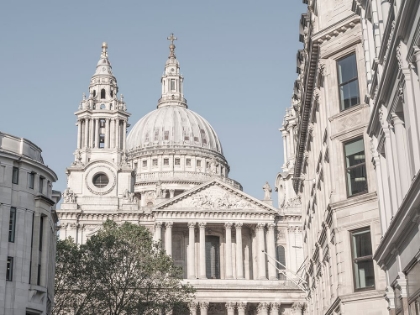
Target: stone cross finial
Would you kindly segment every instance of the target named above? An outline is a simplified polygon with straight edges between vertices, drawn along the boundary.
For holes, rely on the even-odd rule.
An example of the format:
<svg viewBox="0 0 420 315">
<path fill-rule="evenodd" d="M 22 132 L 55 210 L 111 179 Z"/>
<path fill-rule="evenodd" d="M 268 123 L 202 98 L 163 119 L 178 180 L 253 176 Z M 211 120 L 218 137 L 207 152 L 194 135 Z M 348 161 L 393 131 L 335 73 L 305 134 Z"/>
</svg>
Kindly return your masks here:
<svg viewBox="0 0 420 315">
<path fill-rule="evenodd" d="M 108 57 L 107 53 L 107 49 L 108 47 L 106 42 L 103 42 L 102 45 L 102 49 L 101 58 L 106 58 Z"/>
<path fill-rule="evenodd" d="M 169 47 L 170 49 L 170 53 L 169 58 L 176 58 L 174 51 L 175 51 L 176 46 L 174 44 L 174 40 L 178 40 L 177 39 L 172 32 L 171 34 L 168 38 L 167 36 L 167 40 L 171 41 L 171 43 Z"/>
</svg>

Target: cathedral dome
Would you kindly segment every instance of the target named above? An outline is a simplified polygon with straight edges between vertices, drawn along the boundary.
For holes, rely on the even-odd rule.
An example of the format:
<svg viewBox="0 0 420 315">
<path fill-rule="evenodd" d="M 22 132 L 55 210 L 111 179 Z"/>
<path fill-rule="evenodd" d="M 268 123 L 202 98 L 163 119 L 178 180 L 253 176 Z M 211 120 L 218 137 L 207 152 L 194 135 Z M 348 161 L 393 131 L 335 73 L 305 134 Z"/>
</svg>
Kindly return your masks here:
<svg viewBox="0 0 420 315">
<path fill-rule="evenodd" d="M 146 115 L 137 122 L 130 132 L 127 138 L 127 149 L 131 150 L 144 148 L 182 146 L 191 148 L 196 147 L 214 151 L 222 155 L 223 153 L 221 144 L 216 133 L 210 124 L 201 116 L 183 106 L 173 106 L 162 106 Z"/>
</svg>

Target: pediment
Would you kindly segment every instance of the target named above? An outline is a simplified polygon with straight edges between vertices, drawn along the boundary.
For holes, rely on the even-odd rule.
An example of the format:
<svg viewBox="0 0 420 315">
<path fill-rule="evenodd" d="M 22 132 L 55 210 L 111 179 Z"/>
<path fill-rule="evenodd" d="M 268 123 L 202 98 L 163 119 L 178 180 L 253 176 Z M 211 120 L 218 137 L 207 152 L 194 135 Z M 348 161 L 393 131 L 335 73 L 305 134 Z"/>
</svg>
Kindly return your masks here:
<svg viewBox="0 0 420 315">
<path fill-rule="evenodd" d="M 212 180 L 211 182 L 205 183 L 159 205 L 155 209 L 155 211 L 181 210 L 188 211 L 230 211 L 261 212 L 278 213 L 277 209 L 241 191 L 226 184 L 219 180 Z"/>
</svg>

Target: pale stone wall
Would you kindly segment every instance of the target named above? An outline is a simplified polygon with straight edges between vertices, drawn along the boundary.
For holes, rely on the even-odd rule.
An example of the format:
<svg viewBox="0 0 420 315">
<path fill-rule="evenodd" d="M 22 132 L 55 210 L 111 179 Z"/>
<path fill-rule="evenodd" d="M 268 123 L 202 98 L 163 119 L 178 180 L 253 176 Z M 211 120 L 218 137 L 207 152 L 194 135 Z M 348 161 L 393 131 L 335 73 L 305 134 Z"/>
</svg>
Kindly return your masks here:
<svg viewBox="0 0 420 315">
<path fill-rule="evenodd" d="M 3 133 L 0 133 L 0 207 L 1 211 L 0 224 L 0 314 L 24 314 L 28 311 L 35 311 L 41 314 L 50 314 L 51 306 L 53 302 L 54 282 L 56 229 L 57 217 L 55 211 L 55 204 L 60 198 L 60 193 L 52 190 L 52 183 L 57 180 L 57 175 L 42 162 L 41 149 L 28 140 Z M 7 266 L 8 256 L 13 258 L 11 278 L 7 279 Z M 14 166 L 19 172 L 17 183 L 13 183 L 13 170 Z M 15 223 L 11 222 L 11 208 L 16 208 L 16 218 Z M 43 221 L 42 244 L 40 248 L 40 227 L 41 217 Z M 29 182 L 30 173 L 34 174 L 34 187 L 30 188 Z M 9 237 L 14 229 L 14 239 Z M 42 188 L 40 178 L 44 178 Z"/>
</svg>

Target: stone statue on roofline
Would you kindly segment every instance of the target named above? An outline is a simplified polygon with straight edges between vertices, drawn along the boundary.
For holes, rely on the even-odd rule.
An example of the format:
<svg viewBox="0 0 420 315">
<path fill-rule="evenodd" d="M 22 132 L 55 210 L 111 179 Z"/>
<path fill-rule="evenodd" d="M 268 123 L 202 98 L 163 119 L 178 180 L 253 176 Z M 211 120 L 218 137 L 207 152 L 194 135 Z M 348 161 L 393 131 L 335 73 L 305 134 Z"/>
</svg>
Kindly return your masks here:
<svg viewBox="0 0 420 315">
<path fill-rule="evenodd" d="M 271 200 L 271 194 L 272 190 L 268 182 L 267 181 L 263 187 L 262 187 L 264 191 L 264 200 Z"/>
</svg>

